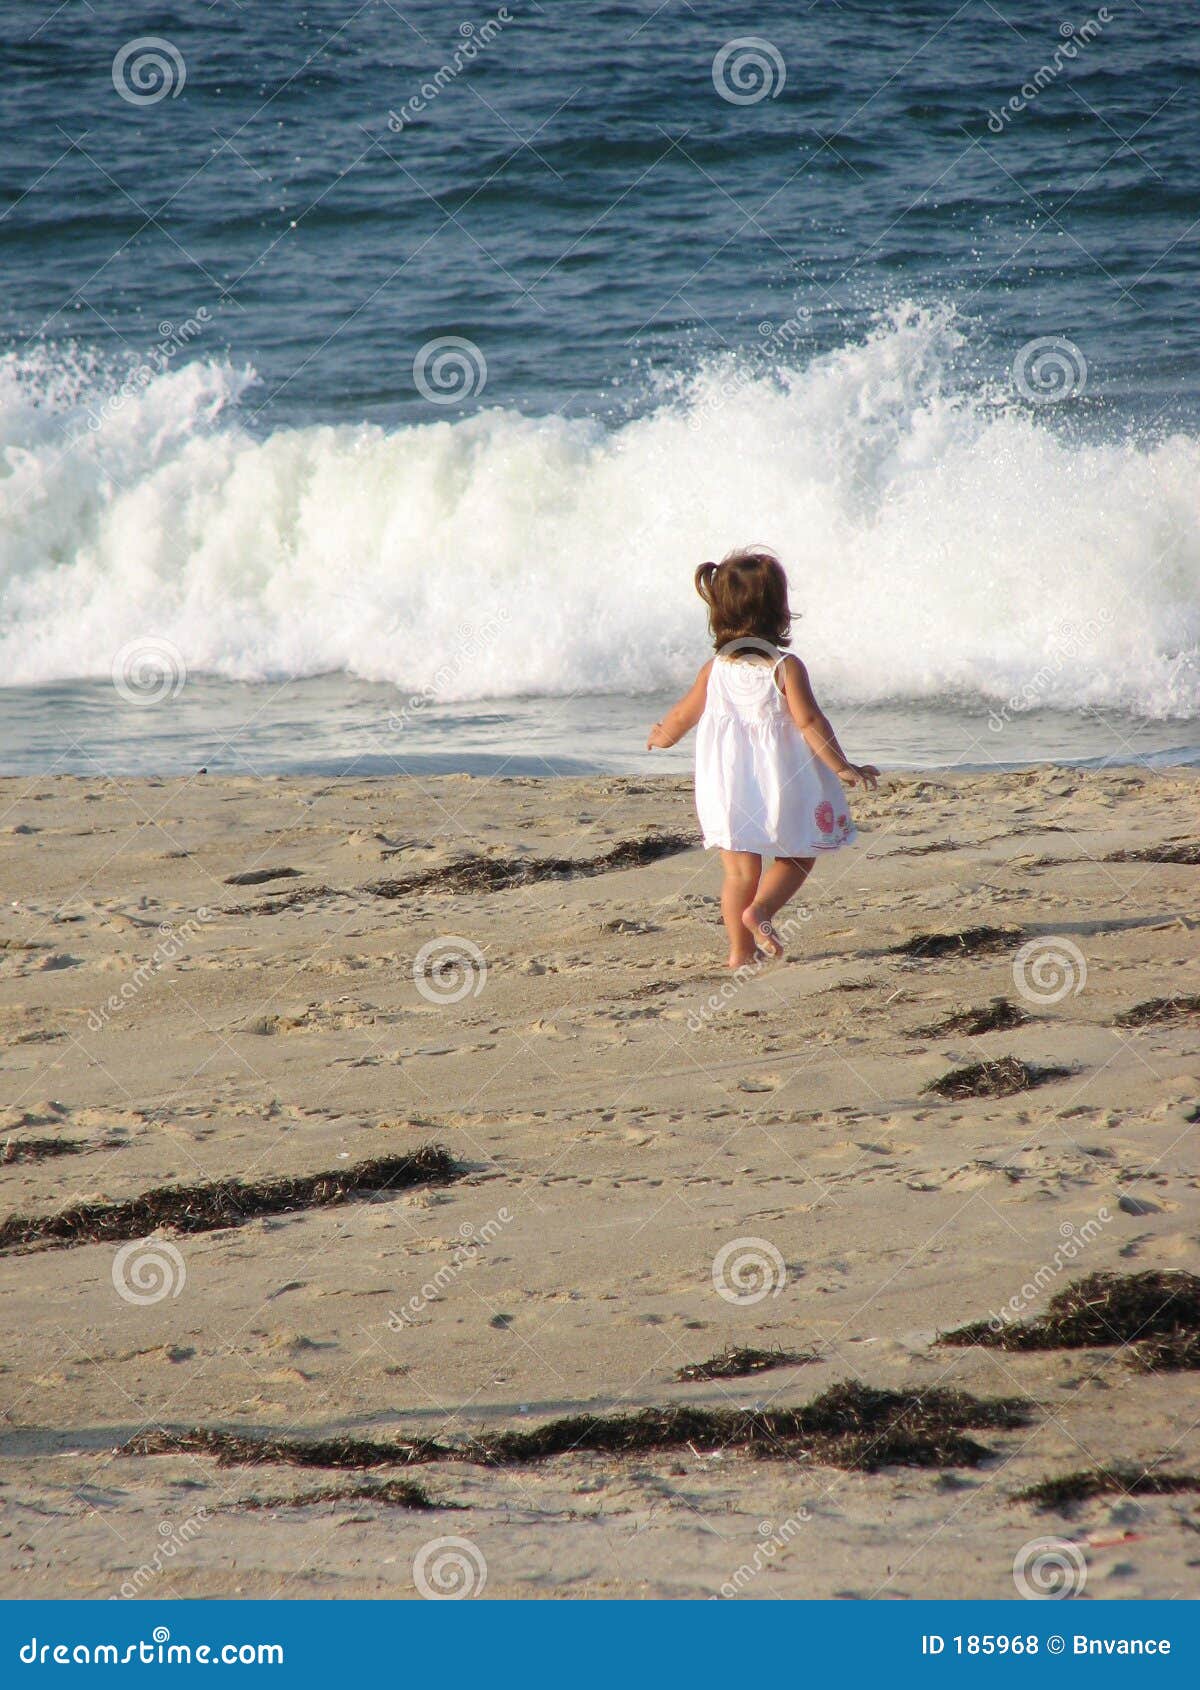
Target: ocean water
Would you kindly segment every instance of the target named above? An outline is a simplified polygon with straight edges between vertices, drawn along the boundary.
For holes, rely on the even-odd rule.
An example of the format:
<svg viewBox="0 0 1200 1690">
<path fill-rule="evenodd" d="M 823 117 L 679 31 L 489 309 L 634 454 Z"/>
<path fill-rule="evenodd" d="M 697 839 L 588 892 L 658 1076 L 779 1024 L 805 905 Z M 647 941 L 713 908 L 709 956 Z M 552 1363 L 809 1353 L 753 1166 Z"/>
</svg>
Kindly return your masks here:
<svg viewBox="0 0 1200 1690">
<path fill-rule="evenodd" d="M 684 768 L 688 753 L 645 754 L 645 728 L 707 655 L 694 566 L 749 540 L 775 545 L 789 568 L 799 651 L 852 756 L 897 765 L 988 767 L 1034 760 L 1200 762 L 1200 323 L 1194 310 L 1200 194 L 1193 165 L 1200 90 L 1192 7 L 1179 0 L 1072 13 L 1030 0 L 828 5 L 516 4 L 492 10 L 316 0 L 306 5 L 8 5 L 0 15 L 0 244 L 0 772 L 568 772 Z"/>
</svg>

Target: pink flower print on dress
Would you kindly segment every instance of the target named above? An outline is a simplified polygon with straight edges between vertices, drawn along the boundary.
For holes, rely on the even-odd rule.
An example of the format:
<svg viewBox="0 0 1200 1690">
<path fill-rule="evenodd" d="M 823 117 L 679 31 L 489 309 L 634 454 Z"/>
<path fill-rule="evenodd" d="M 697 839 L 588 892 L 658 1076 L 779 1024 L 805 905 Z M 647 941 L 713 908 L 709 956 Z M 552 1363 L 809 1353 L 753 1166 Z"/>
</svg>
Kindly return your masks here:
<svg viewBox="0 0 1200 1690">
<path fill-rule="evenodd" d="M 833 806 L 828 800 L 824 800 L 815 809 L 815 821 L 820 832 L 824 834 L 832 834 L 834 827 L 834 813 Z"/>
</svg>

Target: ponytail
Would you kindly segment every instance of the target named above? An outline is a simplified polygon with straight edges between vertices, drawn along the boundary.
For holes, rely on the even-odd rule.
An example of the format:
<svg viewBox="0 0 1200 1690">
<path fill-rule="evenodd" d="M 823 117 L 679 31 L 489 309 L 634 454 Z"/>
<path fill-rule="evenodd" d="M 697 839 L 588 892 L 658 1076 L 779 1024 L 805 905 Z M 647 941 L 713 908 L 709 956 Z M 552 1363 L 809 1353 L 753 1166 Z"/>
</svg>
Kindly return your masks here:
<svg viewBox="0 0 1200 1690">
<path fill-rule="evenodd" d="M 730 552 L 721 562 L 706 561 L 695 570 L 694 587 L 708 609 L 709 631 L 716 651 L 735 640 L 764 642 L 779 649 L 789 645 L 791 620 L 786 573 L 775 554 L 762 546 Z"/>
</svg>

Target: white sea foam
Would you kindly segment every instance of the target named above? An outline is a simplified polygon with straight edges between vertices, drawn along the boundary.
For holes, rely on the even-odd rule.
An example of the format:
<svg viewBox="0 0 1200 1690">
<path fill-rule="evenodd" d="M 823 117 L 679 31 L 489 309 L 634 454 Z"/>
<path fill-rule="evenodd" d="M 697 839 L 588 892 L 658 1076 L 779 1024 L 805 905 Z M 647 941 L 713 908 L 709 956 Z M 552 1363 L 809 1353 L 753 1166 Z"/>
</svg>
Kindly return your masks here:
<svg viewBox="0 0 1200 1690">
<path fill-rule="evenodd" d="M 1045 416 L 964 387 L 953 375 L 955 331 L 946 314 L 904 309 L 862 342 L 799 366 L 711 364 L 622 427 L 529 418 L 501 409 L 386 431 L 373 426 L 290 428 L 258 439 L 237 419 L 251 372 L 197 360 L 125 383 L 93 360 L 56 353 L 0 363 L 0 682 L 18 685 L 109 674 L 115 652 L 149 636 L 177 646 L 189 670 L 245 679 L 341 671 L 455 698 L 641 690 L 680 683 L 706 654 L 702 610 L 690 587 L 694 565 L 744 541 L 772 543 L 786 560 L 797 610 L 796 646 L 829 696 L 848 701 L 953 697 L 1068 707 L 1125 707 L 1156 716 L 1200 715 L 1200 439 L 1179 435 L 1152 445 L 1068 443 Z"/>
</svg>

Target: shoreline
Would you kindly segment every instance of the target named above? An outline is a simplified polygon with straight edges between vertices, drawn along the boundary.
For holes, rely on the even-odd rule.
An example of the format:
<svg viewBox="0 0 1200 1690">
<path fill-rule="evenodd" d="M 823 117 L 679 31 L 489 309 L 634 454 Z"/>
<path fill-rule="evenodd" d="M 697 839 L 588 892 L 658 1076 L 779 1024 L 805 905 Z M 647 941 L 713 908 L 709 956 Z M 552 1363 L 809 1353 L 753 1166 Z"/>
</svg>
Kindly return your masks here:
<svg viewBox="0 0 1200 1690">
<path fill-rule="evenodd" d="M 5 1195 L 0 1221 L 39 1220 L 86 1202 L 90 1233 L 0 1250 L 1 1473 L 12 1523 L 4 1593 L 49 1594 L 413 1596 L 413 1557 L 433 1538 L 466 1536 L 486 1559 L 488 1595 L 911 1596 L 1016 1597 L 1013 1556 L 1047 1533 L 1086 1543 L 1090 1595 L 1186 1595 L 1197 1494 L 1092 1497 L 1057 1513 L 1016 1498 L 1031 1486 L 1115 1462 L 1186 1470 L 1200 1374 L 1135 1371 L 1120 1346 L 1023 1351 L 937 1345 L 937 1334 L 993 1316 L 1026 1321 L 1084 1273 L 1200 1272 L 1200 1017 L 1120 1019 L 1171 993 L 1198 996 L 1196 770 L 1046 768 L 982 775 L 893 774 L 851 800 L 861 842 L 815 867 L 789 959 L 734 982 L 723 968 L 716 867 L 698 847 L 689 776 L 386 780 L 0 778 Z M 202 1430 L 280 1444 L 546 1435 L 566 1419 L 688 1411 L 715 1416 L 682 1442 L 552 1451 L 490 1466 L 441 1457 L 410 1468 L 220 1464 L 200 1446 L 116 1456 L 129 1440 Z M 1023 1417 L 947 1427 L 929 1465 L 856 1466 L 813 1407 L 845 1387 L 1019 1402 Z M 720 1442 L 721 1415 L 805 1410 L 809 1454 Z M 227 1181 L 241 1181 L 244 1214 L 185 1231 L 146 1194 L 183 1189 L 194 1223 Z M 441 1143 L 455 1172 L 401 1186 L 378 1172 L 353 1182 Z M 677 1378 L 739 1348 L 768 1358 L 745 1376 Z M 378 1489 L 400 1478 L 420 1482 L 432 1509 Z M 1160 846 L 1180 861 L 1130 857 Z"/>
<path fill-rule="evenodd" d="M 0 735 L 8 765 L 0 779 L 41 779 L 57 771 L 85 778 L 187 779 L 204 767 L 213 778 L 393 779 L 467 773 L 479 778 L 654 778 L 690 770 L 690 744 L 651 754 L 644 750 L 647 727 L 678 695 L 678 691 L 499 698 L 457 703 L 339 674 L 273 685 L 189 675 L 177 697 L 120 704 L 110 679 L 0 691 Z M 897 775 L 1008 772 L 1047 765 L 1069 768 L 1200 766 L 1200 723 L 1184 718 L 1150 722 L 1114 711 L 1028 709 L 1018 717 L 1005 705 L 935 703 L 845 704 L 832 695 L 824 699 L 835 725 L 857 755 Z M 697 644 L 696 667 L 708 652 Z"/>
</svg>

